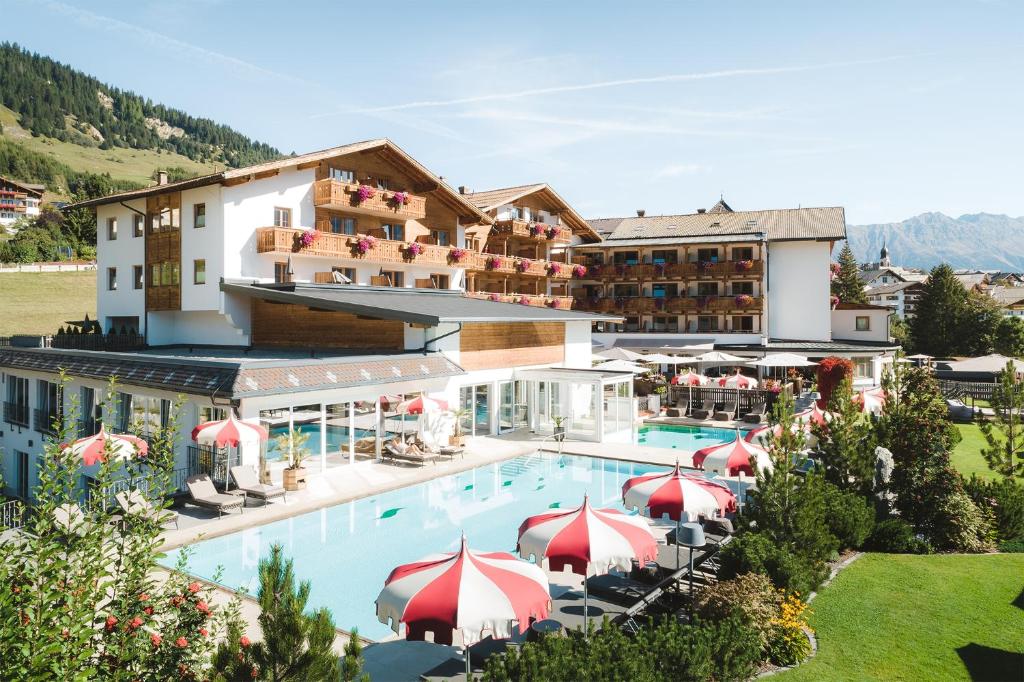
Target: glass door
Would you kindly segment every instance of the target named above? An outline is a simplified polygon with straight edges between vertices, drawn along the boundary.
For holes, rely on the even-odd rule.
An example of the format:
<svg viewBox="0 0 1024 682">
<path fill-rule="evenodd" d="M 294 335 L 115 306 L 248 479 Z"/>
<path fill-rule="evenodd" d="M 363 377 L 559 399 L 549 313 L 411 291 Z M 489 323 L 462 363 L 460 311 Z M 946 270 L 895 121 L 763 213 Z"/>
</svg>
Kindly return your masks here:
<svg viewBox="0 0 1024 682">
<path fill-rule="evenodd" d="M 474 387 L 473 406 L 473 435 L 490 435 L 490 385 L 479 385 Z"/>
<path fill-rule="evenodd" d="M 513 426 L 513 429 L 528 427 L 529 410 L 528 389 L 528 382 L 524 380 L 518 380 L 514 382 Z"/>
<path fill-rule="evenodd" d="M 499 433 L 504 433 L 514 428 L 515 398 L 515 382 L 501 382 L 499 385 L 500 401 L 499 410 Z"/>
</svg>

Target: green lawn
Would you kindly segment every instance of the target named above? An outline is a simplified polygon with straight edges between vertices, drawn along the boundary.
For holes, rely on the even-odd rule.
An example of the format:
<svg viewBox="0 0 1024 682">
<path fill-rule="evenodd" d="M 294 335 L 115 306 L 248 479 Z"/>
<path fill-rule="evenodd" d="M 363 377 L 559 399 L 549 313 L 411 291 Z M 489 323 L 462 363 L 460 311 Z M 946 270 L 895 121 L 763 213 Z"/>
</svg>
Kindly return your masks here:
<svg viewBox="0 0 1024 682">
<path fill-rule="evenodd" d="M 841 572 L 812 602 L 810 623 L 817 633 L 819 652 L 810 662 L 775 678 L 786 682 L 830 680 L 1024 680 L 1024 554 L 962 555 L 937 555 L 927 556 L 868 554 Z"/>
<path fill-rule="evenodd" d="M 998 476 L 988 467 L 987 463 L 980 453 L 981 449 L 987 445 L 983 435 L 977 424 L 957 424 L 963 439 L 956 446 L 951 454 L 951 461 L 954 467 L 967 478 L 976 473 L 980 478 L 994 479 Z"/>
<path fill-rule="evenodd" d="M 37 334 L 53 334 L 66 320 L 81 320 L 87 312 L 92 320 L 96 317 L 96 271 L 80 272 L 26 273 L 0 273 L 0 337 L 18 333 Z"/>
</svg>

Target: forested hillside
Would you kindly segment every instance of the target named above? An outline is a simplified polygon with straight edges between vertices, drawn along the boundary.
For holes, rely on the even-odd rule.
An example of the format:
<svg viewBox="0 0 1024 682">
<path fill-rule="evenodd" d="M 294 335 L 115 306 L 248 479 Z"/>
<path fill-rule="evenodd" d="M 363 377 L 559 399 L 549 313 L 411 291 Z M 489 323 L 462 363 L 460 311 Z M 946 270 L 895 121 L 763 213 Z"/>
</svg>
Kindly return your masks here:
<svg viewBox="0 0 1024 682">
<path fill-rule="evenodd" d="M 157 104 L 140 95 L 104 84 L 97 79 L 47 57 L 26 51 L 15 44 L 1 43 L 0 48 L 0 103 L 20 115 L 20 126 L 33 134 L 82 145 L 102 148 L 164 149 L 200 162 L 219 162 L 232 167 L 246 166 L 279 157 L 281 152 L 266 144 L 254 141 L 229 127 L 204 118 L 194 117 L 180 110 Z"/>
</svg>

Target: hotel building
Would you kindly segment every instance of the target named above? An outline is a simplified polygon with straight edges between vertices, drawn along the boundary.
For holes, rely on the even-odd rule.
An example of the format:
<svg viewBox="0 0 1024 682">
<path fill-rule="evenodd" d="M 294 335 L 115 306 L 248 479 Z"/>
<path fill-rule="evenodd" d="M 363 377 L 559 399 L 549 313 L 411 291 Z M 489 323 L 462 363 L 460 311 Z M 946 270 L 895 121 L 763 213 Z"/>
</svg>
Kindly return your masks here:
<svg viewBox="0 0 1024 682">
<path fill-rule="evenodd" d="M 41 185 L 25 183 L 0 176 L 0 227 L 10 225 L 20 218 L 39 215 L 41 199 L 45 188 Z"/>
</svg>

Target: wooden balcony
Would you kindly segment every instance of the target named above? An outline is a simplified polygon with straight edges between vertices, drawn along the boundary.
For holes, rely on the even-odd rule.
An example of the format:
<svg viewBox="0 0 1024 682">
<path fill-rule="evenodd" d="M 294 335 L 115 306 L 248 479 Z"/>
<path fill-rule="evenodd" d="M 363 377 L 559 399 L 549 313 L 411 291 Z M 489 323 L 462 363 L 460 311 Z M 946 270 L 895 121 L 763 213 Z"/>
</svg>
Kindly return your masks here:
<svg viewBox="0 0 1024 682">
<path fill-rule="evenodd" d="M 394 202 L 396 191 L 374 189 L 374 195 L 360 202 L 358 194 L 359 185 L 346 183 L 333 179 L 324 179 L 314 182 L 314 205 L 318 207 L 402 220 L 420 220 L 426 217 L 426 197 L 405 193 L 408 201 L 403 204 Z"/>
<path fill-rule="evenodd" d="M 492 228 L 493 235 L 504 235 L 538 241 L 548 241 L 565 245 L 571 241 L 571 231 L 563 226 L 554 226 L 543 223 L 535 223 L 519 220 L 504 220 L 495 222 Z M 547 237 L 547 230 L 553 227 L 558 228 L 558 234 L 553 238 Z M 534 234 L 534 226 L 540 230 L 539 234 Z"/>
<path fill-rule="evenodd" d="M 474 252 L 470 251 L 465 262 L 467 270 L 500 274 L 549 278 L 559 280 L 567 280 L 573 277 L 571 265 L 538 259 L 527 259 L 514 256 Z"/>
<path fill-rule="evenodd" d="M 417 242 L 420 253 L 413 256 L 410 250 L 410 242 L 378 239 L 374 238 L 373 247 L 364 254 L 359 253 L 357 246 L 360 239 L 368 237 L 364 235 L 352 235 L 318 232 L 318 237 L 310 246 L 302 247 L 299 240 L 305 229 L 266 227 L 256 229 L 256 252 L 287 255 L 293 254 L 340 259 L 360 260 L 383 263 L 413 263 L 449 267 L 465 267 L 451 259 L 453 248 Z M 466 252 L 466 261 L 471 258 L 473 252 Z"/>
<path fill-rule="evenodd" d="M 499 302 L 514 303 L 539 307 L 545 307 L 568 310 L 573 307 L 574 301 L 573 297 L 523 294 L 503 294 L 484 292 L 467 292 L 466 296 Z"/>
<path fill-rule="evenodd" d="M 574 264 L 581 264 L 589 267 L 586 279 L 617 282 L 672 281 L 695 279 L 759 279 L 763 274 L 763 261 L 727 261 L 715 263 L 700 263 L 696 262 L 684 263 L 649 264 L 612 264 L 594 265 L 587 263 L 585 257 L 574 256 L 572 260 Z"/>
<path fill-rule="evenodd" d="M 760 314 L 764 311 L 761 297 L 751 297 L 750 302 L 745 305 L 737 301 L 737 297 L 731 296 L 722 297 L 681 297 L 663 298 L 641 297 L 606 297 L 600 298 L 576 297 L 576 309 L 594 312 L 614 312 L 638 315 L 649 314 L 695 314 Z"/>
</svg>

